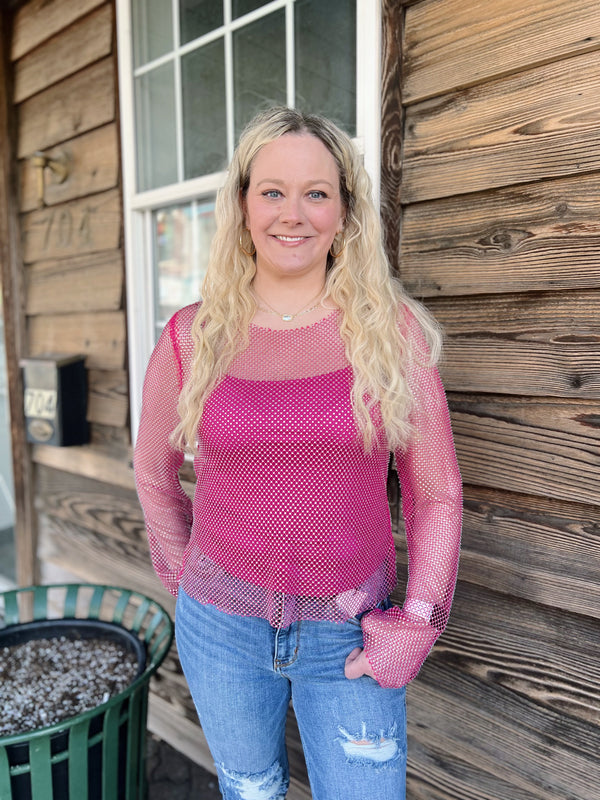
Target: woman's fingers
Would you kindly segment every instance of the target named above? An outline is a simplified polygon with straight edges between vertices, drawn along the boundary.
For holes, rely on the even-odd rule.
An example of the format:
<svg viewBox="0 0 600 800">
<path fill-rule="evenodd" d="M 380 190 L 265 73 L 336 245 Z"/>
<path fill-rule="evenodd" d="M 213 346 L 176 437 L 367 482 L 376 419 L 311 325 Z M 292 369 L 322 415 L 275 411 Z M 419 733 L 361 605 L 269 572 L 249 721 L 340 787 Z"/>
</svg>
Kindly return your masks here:
<svg viewBox="0 0 600 800">
<path fill-rule="evenodd" d="M 345 676 L 349 679 L 355 679 L 360 677 L 363 675 L 367 675 L 374 678 L 374 674 L 362 648 L 356 647 L 351 651 L 346 660 L 345 665 Z"/>
</svg>

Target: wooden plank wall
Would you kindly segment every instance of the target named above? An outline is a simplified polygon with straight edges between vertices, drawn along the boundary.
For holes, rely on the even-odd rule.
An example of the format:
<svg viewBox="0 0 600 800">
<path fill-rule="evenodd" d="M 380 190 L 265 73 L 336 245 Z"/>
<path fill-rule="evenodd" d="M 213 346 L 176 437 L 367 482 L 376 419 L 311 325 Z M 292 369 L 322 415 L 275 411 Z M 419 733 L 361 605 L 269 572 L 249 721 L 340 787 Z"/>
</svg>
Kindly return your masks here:
<svg viewBox="0 0 600 800">
<path fill-rule="evenodd" d="M 14 95 L 19 121 L 18 146 L 22 245 L 25 274 L 27 327 L 30 356 L 51 352 L 85 354 L 90 384 L 89 416 L 94 440 L 107 437 L 97 426 L 109 426 L 112 450 L 120 440 L 123 455 L 128 445 L 128 422 L 121 201 L 114 35 L 114 10 L 112 4 L 98 0 L 44 3 L 36 0 L 23 6 L 14 19 L 12 43 L 15 82 Z M 45 169 L 44 205 L 40 207 L 37 172 L 32 159 L 36 151 L 67 161 L 69 177 L 61 184 Z"/>
<path fill-rule="evenodd" d="M 400 225 L 388 241 L 399 239 L 399 269 L 406 286 L 428 304 L 447 331 L 443 378 L 448 391 L 465 490 L 464 542 L 459 585 L 449 628 L 409 692 L 409 797 L 415 800 L 597 800 L 600 783 L 600 593 L 598 589 L 600 530 L 600 19 L 597 0 L 495 0 L 423 0 L 395 6 L 401 62 L 393 64 L 394 41 L 388 44 L 388 75 L 399 74 L 389 127 L 403 126 L 401 180 L 392 174 L 389 193 L 401 199 Z"/>
</svg>

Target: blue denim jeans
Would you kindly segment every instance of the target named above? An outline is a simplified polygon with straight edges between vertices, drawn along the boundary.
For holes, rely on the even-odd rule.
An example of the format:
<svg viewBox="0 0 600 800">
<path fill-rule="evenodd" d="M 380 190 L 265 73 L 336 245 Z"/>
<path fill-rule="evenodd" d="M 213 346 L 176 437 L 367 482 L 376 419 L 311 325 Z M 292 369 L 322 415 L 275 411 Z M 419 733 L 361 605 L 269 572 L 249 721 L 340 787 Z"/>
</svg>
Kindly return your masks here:
<svg viewBox="0 0 600 800">
<path fill-rule="evenodd" d="M 324 621 L 301 621 L 279 630 L 260 618 L 229 615 L 192 599 L 180 588 L 176 613 L 176 638 L 181 663 L 216 766 L 221 793 L 225 800 L 284 800 L 290 779 L 284 738 L 287 709 L 291 698 L 297 719 L 314 800 L 405 800 L 406 744 L 405 689 L 382 689 L 370 676 L 348 681 L 343 672 L 346 657 L 355 646 L 362 646 L 362 632 L 357 617 L 343 624 Z"/>
</svg>

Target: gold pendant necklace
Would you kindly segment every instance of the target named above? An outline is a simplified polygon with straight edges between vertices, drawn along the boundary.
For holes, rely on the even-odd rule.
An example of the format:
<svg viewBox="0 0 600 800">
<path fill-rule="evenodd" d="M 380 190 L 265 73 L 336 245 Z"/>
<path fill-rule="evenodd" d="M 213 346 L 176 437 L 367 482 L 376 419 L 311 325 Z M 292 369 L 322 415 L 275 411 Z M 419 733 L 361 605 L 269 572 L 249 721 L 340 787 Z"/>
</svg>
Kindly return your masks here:
<svg viewBox="0 0 600 800">
<path fill-rule="evenodd" d="M 319 305 L 321 301 L 323 292 L 323 287 L 317 296 L 309 301 L 307 305 L 314 303 L 310 308 L 303 307 L 298 311 L 294 313 L 283 313 L 274 309 L 269 303 L 257 294 L 255 290 L 253 290 L 257 300 L 265 304 L 268 308 L 265 308 L 258 303 L 257 305 L 259 310 L 265 313 L 273 314 L 279 317 L 283 322 L 289 322 L 301 315 L 315 310 Z"/>
</svg>

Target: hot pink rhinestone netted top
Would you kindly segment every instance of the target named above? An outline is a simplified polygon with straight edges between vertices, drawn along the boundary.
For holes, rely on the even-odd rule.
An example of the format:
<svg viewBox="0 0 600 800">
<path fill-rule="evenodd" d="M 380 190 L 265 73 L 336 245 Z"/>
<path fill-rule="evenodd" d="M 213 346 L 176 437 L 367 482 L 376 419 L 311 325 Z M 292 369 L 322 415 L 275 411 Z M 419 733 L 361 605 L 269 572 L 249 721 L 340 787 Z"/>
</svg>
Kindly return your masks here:
<svg viewBox="0 0 600 800">
<path fill-rule="evenodd" d="M 175 596 L 180 585 L 191 597 L 230 613 L 263 617 L 276 627 L 307 619 L 342 622 L 360 614 L 366 655 L 381 686 L 403 686 L 415 676 L 446 623 L 456 582 L 461 520 L 461 487 L 444 393 L 436 368 L 414 365 L 409 376 L 416 398 L 413 420 L 415 434 L 407 451 L 395 453 L 408 546 L 409 577 L 404 608 L 373 609 L 396 585 L 395 555 L 386 490 L 390 451 L 381 444 L 366 453 L 355 423 L 351 403 L 352 372 L 339 331 L 340 312 L 334 311 L 314 325 L 286 330 L 273 330 L 250 325 L 248 347 L 237 356 L 206 402 L 198 435 L 198 453 L 193 462 L 197 479 L 193 502 L 183 491 L 177 474 L 184 458 L 168 439 L 178 422 L 177 397 L 189 374 L 194 347 L 190 331 L 197 304 L 178 311 L 166 326 L 153 353 L 145 379 L 141 421 L 134 456 L 137 489 L 145 517 L 153 565 L 164 586 Z M 422 338 L 415 320 L 407 314 L 409 335 Z"/>
</svg>

